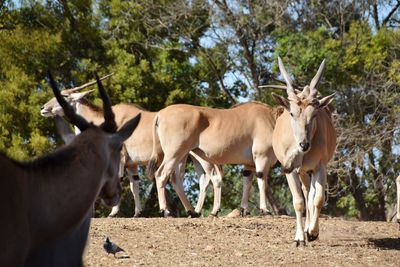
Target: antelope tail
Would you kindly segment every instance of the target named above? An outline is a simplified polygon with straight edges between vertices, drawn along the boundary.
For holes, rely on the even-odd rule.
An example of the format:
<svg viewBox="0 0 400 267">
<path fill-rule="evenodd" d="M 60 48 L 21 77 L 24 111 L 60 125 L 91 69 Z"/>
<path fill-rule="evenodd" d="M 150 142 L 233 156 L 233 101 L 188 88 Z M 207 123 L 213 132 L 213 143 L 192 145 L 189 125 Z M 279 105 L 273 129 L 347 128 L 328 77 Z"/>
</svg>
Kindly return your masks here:
<svg viewBox="0 0 400 267">
<path fill-rule="evenodd" d="M 158 115 L 156 115 L 153 121 L 152 128 L 153 144 L 153 148 L 151 157 L 148 163 L 146 173 L 147 171 L 147 176 L 150 180 L 154 180 L 155 173 L 158 167 L 158 163 L 159 163 L 162 157 L 161 155 L 163 155 L 162 151 L 159 137 L 157 131 L 159 120 Z"/>
</svg>

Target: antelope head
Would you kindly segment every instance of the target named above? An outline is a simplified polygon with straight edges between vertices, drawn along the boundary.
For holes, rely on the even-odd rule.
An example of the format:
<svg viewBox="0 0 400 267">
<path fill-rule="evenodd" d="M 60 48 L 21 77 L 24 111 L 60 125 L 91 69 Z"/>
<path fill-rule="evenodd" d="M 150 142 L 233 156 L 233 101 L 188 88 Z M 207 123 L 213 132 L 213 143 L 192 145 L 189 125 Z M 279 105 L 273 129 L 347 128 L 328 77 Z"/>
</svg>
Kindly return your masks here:
<svg viewBox="0 0 400 267">
<path fill-rule="evenodd" d="M 79 86 L 74 88 L 62 90 L 61 94 L 65 99 L 69 105 L 71 105 L 74 109 L 76 111 L 78 103 L 82 99 L 87 95 L 93 92 L 95 90 L 91 90 L 80 92 L 87 87 L 94 85 L 98 81 L 92 81 Z M 43 117 L 47 117 L 64 116 L 63 108 L 59 104 L 55 97 L 54 97 L 43 105 L 40 112 Z M 99 79 L 100 81 L 107 78 L 114 74 L 112 73 Z"/>
<path fill-rule="evenodd" d="M 55 97 L 51 99 L 41 107 L 41 111 L 40 112 L 43 117 L 45 117 L 64 116 L 64 113 L 63 109 L 60 105 Z M 66 89 L 68 90 L 63 90 L 59 93 L 65 98 L 66 102 L 70 105 L 76 110 L 77 105 L 80 99 L 84 98 L 87 95 L 94 91 L 95 90 L 91 90 L 83 92 L 78 92 L 70 91 L 74 89 Z"/>
<path fill-rule="evenodd" d="M 325 108 L 332 100 L 334 96 L 333 94 L 320 99 L 317 98 L 318 91 L 317 91 L 316 87 L 320 79 L 325 66 L 325 60 L 323 60 L 316 74 L 309 85 L 305 86 L 302 91 L 296 92 L 292 85 L 292 81 L 285 68 L 280 57 L 278 57 L 278 62 L 280 71 L 286 83 L 286 90 L 288 97 L 286 98 L 276 94 L 273 94 L 273 96 L 279 104 L 283 106 L 290 115 L 291 126 L 292 128 L 297 148 L 302 153 L 307 153 L 311 148 L 311 141 L 316 130 L 316 118 L 319 110 Z"/>
<path fill-rule="evenodd" d="M 50 83 L 54 93 L 56 100 L 62 108 L 66 118 L 73 124 L 78 127 L 82 133 L 75 137 L 71 144 L 80 142 L 85 144 L 89 143 L 93 152 L 86 151 L 82 151 L 83 155 L 87 153 L 88 160 L 96 170 L 101 170 L 101 177 L 94 177 L 100 181 L 100 189 L 99 195 L 106 205 L 112 206 L 118 203 L 120 196 L 121 188 L 118 174 L 120 161 L 120 153 L 123 143 L 132 133 L 139 123 L 141 113 L 126 123 L 117 131 L 117 127 L 112 109 L 110 100 L 99 79 L 96 74 L 97 82 L 100 94 L 103 101 L 104 121 L 100 126 L 96 126 L 88 122 L 74 111 L 73 107 L 68 104 L 68 102 L 58 89 L 56 83 L 49 72 Z"/>
</svg>

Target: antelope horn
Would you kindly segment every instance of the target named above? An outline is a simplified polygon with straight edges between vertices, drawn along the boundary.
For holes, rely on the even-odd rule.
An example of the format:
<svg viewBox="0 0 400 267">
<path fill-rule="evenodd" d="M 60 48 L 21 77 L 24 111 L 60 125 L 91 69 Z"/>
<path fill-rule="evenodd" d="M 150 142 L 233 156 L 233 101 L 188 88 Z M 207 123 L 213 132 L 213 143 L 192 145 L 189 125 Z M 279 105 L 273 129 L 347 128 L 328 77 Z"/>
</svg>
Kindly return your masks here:
<svg viewBox="0 0 400 267">
<path fill-rule="evenodd" d="M 111 103 L 110 99 L 105 90 L 97 74 L 96 72 L 95 74 L 96 80 L 99 90 L 103 103 L 103 109 L 105 122 L 100 126 L 107 132 L 113 133 L 117 131 L 117 126 L 115 122 L 115 116 L 112 110 Z"/>
<path fill-rule="evenodd" d="M 65 116 L 67 117 L 70 122 L 79 128 L 81 132 L 82 132 L 92 126 L 84 119 L 84 118 L 77 114 L 75 112 L 71 106 L 69 105 L 61 94 L 60 90 L 59 90 L 57 85 L 53 78 L 53 77 L 50 71 L 48 71 L 48 75 L 50 84 L 54 94 L 59 104 L 60 104 L 64 111 Z"/>
<path fill-rule="evenodd" d="M 287 86 L 286 90 L 288 95 L 288 97 L 293 98 L 297 98 L 297 97 L 293 88 L 292 81 L 287 72 L 280 57 L 278 57 L 278 63 L 280 71 L 282 75 L 286 82 Z"/>
<path fill-rule="evenodd" d="M 323 71 L 325 67 L 325 59 L 324 59 L 321 64 L 316 74 L 312 80 L 310 84 L 310 92 L 309 96 L 313 98 L 315 98 L 317 96 L 318 92 L 316 89 L 316 86 L 320 80 Z"/>
<path fill-rule="evenodd" d="M 69 89 L 62 90 L 62 94 L 64 95 L 68 95 L 77 91 L 79 91 L 85 88 L 93 85 L 96 84 L 96 81 L 93 81 L 86 83 L 80 86 Z M 100 78 L 100 81 L 105 79 L 108 78 L 114 74 L 115 73 L 112 73 Z"/>
<path fill-rule="evenodd" d="M 262 86 L 258 86 L 258 88 L 272 88 L 286 90 L 287 88 L 287 86 L 283 85 L 260 85 Z M 300 89 L 296 88 L 294 88 L 295 93 L 297 94 L 303 92 Z"/>
<path fill-rule="evenodd" d="M 262 86 L 258 86 L 258 88 L 272 88 L 286 90 L 287 88 L 287 86 L 283 85 L 260 85 Z"/>
</svg>

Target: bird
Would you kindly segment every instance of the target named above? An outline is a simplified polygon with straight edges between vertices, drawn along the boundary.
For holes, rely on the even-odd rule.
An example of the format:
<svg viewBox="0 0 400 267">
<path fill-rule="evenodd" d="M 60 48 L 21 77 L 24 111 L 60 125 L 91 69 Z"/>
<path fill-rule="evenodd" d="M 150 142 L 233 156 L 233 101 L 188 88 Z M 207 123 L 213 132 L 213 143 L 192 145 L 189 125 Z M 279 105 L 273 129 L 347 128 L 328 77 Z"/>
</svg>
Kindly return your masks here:
<svg viewBox="0 0 400 267">
<path fill-rule="evenodd" d="M 124 250 L 117 245 L 110 241 L 109 237 L 106 236 L 103 243 L 103 247 L 105 251 L 109 254 L 111 253 L 115 256 L 116 253 L 121 251 L 124 252 L 125 252 Z"/>
</svg>

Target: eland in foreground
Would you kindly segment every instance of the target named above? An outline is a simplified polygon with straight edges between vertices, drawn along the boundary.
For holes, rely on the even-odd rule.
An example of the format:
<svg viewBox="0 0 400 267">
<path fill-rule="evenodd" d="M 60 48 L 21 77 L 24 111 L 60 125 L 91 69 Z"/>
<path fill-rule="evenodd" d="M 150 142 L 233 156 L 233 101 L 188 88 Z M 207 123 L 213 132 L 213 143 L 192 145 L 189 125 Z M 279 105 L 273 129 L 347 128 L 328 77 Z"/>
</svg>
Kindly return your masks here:
<svg viewBox="0 0 400 267">
<path fill-rule="evenodd" d="M 293 87 L 291 79 L 286 71 L 280 58 L 278 58 L 280 71 L 286 82 L 287 98 L 274 94 L 273 95 L 277 102 L 285 108 L 284 112 L 278 117 L 273 134 L 273 149 L 286 175 L 293 199 L 293 203 L 296 215 L 296 225 L 295 245 L 305 244 L 305 233 L 310 241 L 315 240 L 319 234 L 319 215 L 324 202 L 324 193 L 327 177 L 327 165 L 334 153 L 336 145 L 336 132 L 334 128 L 330 109 L 327 107 L 333 98 L 333 94 L 318 100 L 316 86 L 318 83 L 325 65 L 325 61 L 322 62 L 317 73 L 311 82 L 309 86 L 305 86 L 303 90 L 297 93 Z M 306 220 L 303 225 L 302 213 L 306 206 Z M 302 189 L 304 194 L 305 204 L 302 195 Z"/>
<path fill-rule="evenodd" d="M 92 211 L 94 202 L 98 196 L 108 205 L 114 205 L 119 201 L 121 189 L 118 177 L 120 150 L 123 143 L 133 132 L 140 120 L 140 115 L 129 121 L 118 131 L 115 122 L 110 101 L 100 82 L 98 81 L 100 93 L 103 100 L 104 116 L 104 122 L 98 128 L 75 113 L 61 95 L 51 75 L 49 75 L 51 86 L 56 97 L 70 122 L 78 127 L 82 133 L 69 144 L 48 155 L 29 162 L 18 162 L 0 154 L 1 173 L 0 178 L 0 201 L 5 204 L 3 211 L 3 218 L 0 222 L 0 235 L 2 239 L 0 247 L 0 266 L 23 266 L 37 252 L 79 227 Z"/>
<path fill-rule="evenodd" d="M 73 230 L 64 235 L 60 238 L 36 250 L 29 257 L 23 267 L 38 267 L 47 266 L 68 267 L 72 266 L 79 267 L 83 266 L 82 256 L 86 247 L 92 214 L 88 213 L 85 220 Z M 58 133 L 60 134 L 65 144 L 70 144 L 75 137 L 74 133 L 67 122 L 62 117 L 56 116 L 55 121 Z"/>
</svg>

